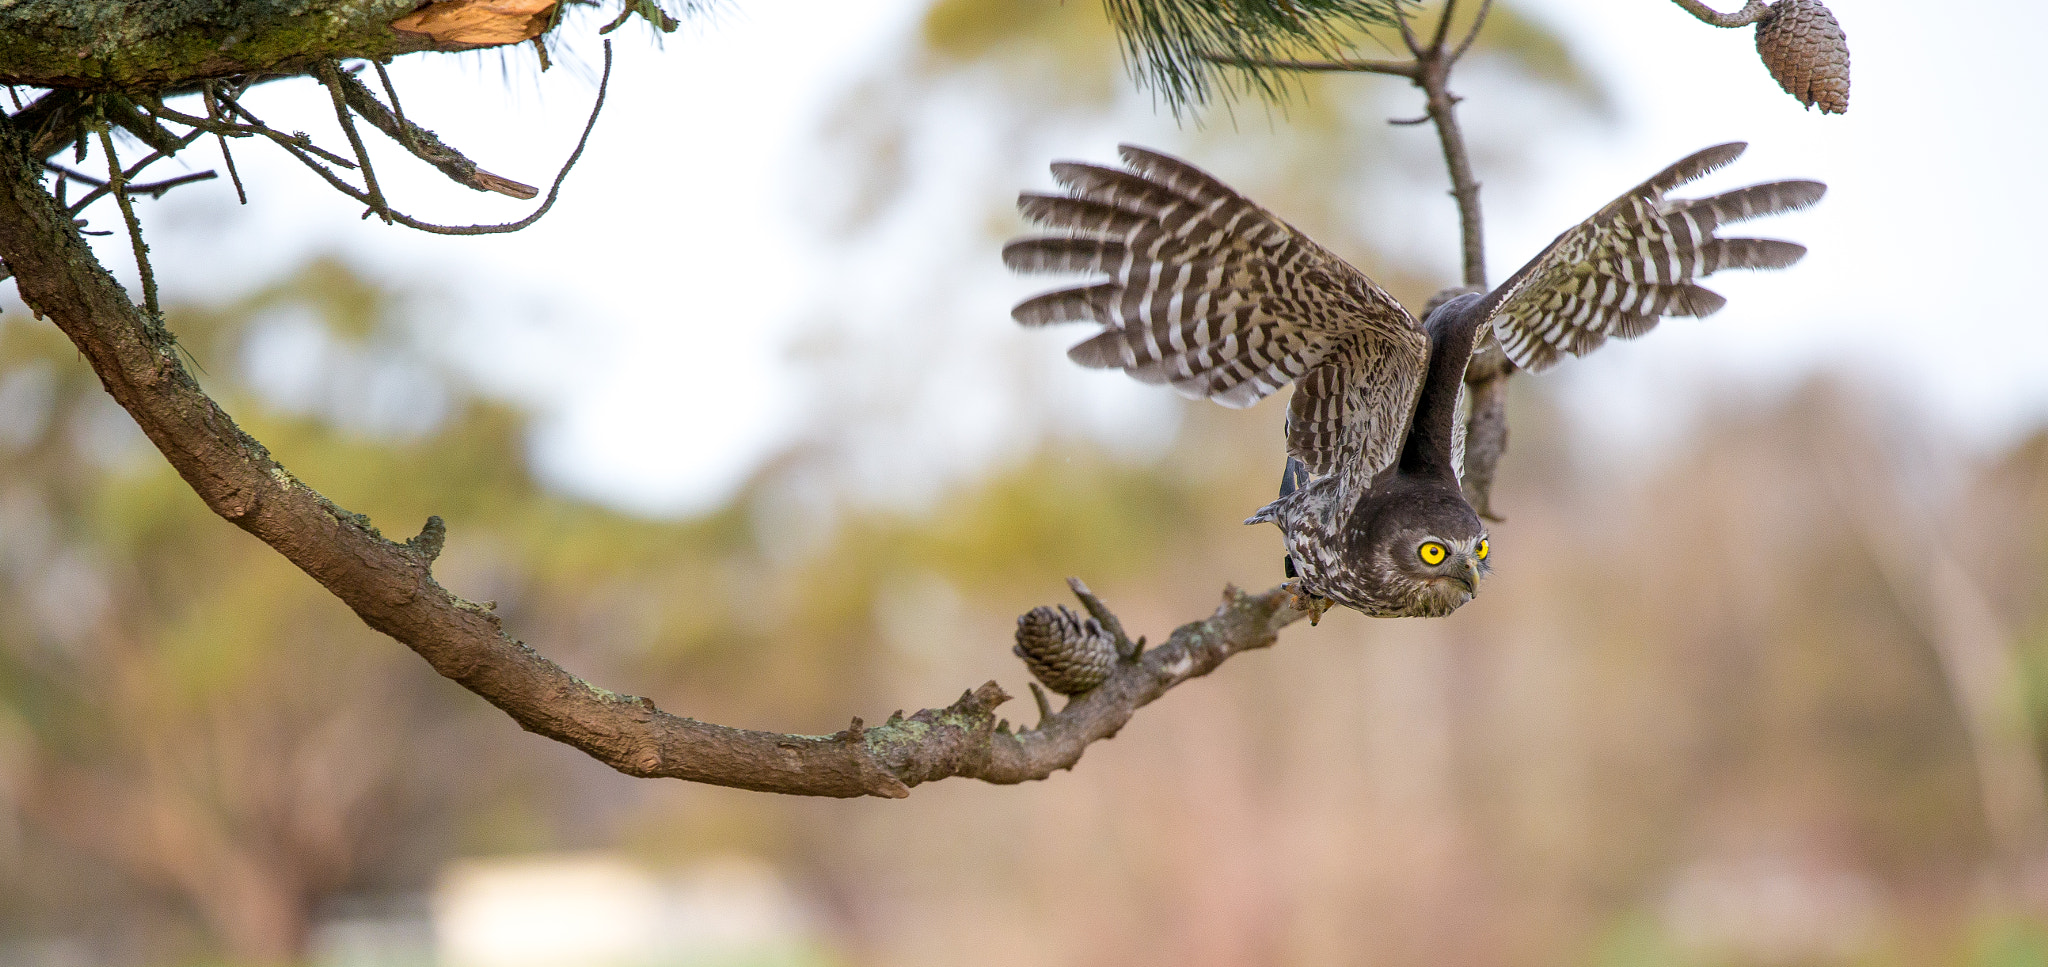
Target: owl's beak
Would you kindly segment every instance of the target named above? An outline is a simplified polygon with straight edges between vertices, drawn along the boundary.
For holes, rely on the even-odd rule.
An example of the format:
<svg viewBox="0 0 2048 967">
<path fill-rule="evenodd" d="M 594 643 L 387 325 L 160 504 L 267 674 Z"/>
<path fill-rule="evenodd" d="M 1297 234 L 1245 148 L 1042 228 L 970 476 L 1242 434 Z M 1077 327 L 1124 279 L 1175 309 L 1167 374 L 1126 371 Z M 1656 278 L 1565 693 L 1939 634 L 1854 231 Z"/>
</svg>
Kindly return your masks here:
<svg viewBox="0 0 2048 967">
<path fill-rule="evenodd" d="M 1479 561 L 1474 557 L 1468 555 L 1463 557 L 1458 568 L 1453 571 L 1449 576 L 1463 587 L 1469 596 L 1476 598 L 1478 592 L 1480 580 Z"/>
</svg>

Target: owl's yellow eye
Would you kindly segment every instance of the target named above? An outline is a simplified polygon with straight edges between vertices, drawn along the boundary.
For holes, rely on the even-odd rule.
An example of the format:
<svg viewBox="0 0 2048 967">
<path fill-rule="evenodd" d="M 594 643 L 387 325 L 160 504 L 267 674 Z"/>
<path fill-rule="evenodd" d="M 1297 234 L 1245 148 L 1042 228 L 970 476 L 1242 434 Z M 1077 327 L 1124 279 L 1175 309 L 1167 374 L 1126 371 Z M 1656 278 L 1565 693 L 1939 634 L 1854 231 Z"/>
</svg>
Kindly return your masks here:
<svg viewBox="0 0 2048 967">
<path fill-rule="evenodd" d="M 1489 545 L 1487 540 L 1482 538 L 1478 544 L 1475 553 L 1476 560 L 1484 561 L 1487 557 L 1489 553 Z"/>
<path fill-rule="evenodd" d="M 1424 563 L 1433 566 L 1440 564 L 1446 559 L 1448 551 L 1444 545 L 1435 541 L 1426 541 L 1418 549 L 1418 555 Z"/>
</svg>

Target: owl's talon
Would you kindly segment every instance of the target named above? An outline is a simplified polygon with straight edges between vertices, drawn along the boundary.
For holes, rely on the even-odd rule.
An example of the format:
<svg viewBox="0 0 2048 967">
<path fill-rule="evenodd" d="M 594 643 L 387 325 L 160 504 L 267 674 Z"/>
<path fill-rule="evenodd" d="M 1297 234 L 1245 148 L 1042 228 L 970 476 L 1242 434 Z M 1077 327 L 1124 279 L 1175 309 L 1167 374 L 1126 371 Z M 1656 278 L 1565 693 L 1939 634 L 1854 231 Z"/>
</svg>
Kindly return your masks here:
<svg viewBox="0 0 2048 967">
<path fill-rule="evenodd" d="M 1291 591 L 1299 601 L 1299 605 L 1307 612 L 1312 627 L 1318 625 L 1321 617 L 1335 604 L 1332 600 L 1309 591 L 1298 579 L 1292 583 Z"/>
</svg>

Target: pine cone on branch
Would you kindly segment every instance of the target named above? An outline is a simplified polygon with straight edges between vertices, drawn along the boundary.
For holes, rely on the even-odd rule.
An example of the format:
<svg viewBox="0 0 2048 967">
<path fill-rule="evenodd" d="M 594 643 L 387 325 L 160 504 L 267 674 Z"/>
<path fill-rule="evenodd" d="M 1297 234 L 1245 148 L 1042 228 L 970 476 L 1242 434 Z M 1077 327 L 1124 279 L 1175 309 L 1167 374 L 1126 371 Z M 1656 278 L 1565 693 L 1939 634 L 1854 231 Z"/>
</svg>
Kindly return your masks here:
<svg viewBox="0 0 2048 967">
<path fill-rule="evenodd" d="M 1818 0 L 1779 0 L 1765 17 L 1757 22 L 1756 43 L 1760 58 L 1783 89 L 1809 108 L 1817 105 L 1824 114 L 1847 112 L 1850 88 L 1850 59 L 1844 31 L 1829 9 Z"/>
<path fill-rule="evenodd" d="M 1113 638 L 1094 618 L 1083 618 L 1064 606 L 1052 607 L 1040 606 L 1019 617 L 1013 652 L 1024 660 L 1033 675 L 1049 689 L 1063 695 L 1078 695 L 1091 690 L 1109 677 L 1117 657 Z"/>
</svg>

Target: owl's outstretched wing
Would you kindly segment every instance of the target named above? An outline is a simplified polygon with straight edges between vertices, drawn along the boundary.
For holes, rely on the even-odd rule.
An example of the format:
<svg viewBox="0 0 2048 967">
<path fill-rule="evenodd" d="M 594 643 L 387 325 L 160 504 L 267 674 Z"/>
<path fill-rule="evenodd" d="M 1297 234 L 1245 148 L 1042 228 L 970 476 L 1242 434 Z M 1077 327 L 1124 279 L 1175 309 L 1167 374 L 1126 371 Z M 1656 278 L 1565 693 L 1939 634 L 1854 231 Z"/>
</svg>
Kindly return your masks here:
<svg viewBox="0 0 2048 967">
<path fill-rule="evenodd" d="M 1067 194 L 1022 193 L 1018 207 L 1027 218 L 1064 234 L 1013 240 L 1002 252 L 1006 264 L 1017 271 L 1089 274 L 1108 278 L 1028 298 L 1012 311 L 1025 326 L 1091 320 L 1103 330 L 1071 348 L 1068 356 L 1085 367 L 1120 368 L 1141 381 L 1170 384 L 1185 396 L 1247 407 L 1292 381 L 1299 384 L 1290 408 L 1289 451 L 1318 476 L 1344 469 L 1367 480 L 1398 456 L 1424 375 L 1429 343 L 1414 317 L 1364 274 L 1212 176 L 1167 155 L 1125 144 L 1119 151 L 1129 171 L 1064 161 L 1051 167 Z"/>
<path fill-rule="evenodd" d="M 1590 218 L 1566 232 L 1489 295 L 1493 331 L 1506 353 L 1518 366 L 1535 372 L 1547 369 L 1564 354 L 1584 355 L 1612 337 L 1633 338 L 1651 330 L 1663 315 L 1707 316 L 1725 305 L 1725 298 L 1693 282 L 1722 268 L 1781 269 L 1797 261 L 1807 250 L 1797 243 L 1768 239 L 1715 237 L 1720 225 L 1806 207 L 1821 199 L 1826 185 L 1811 180 L 1759 184 L 1702 199 L 1665 199 L 1666 193 L 1734 161 L 1747 146 L 1739 142 L 1710 147 L 1681 160 L 1609 203 Z"/>
</svg>

